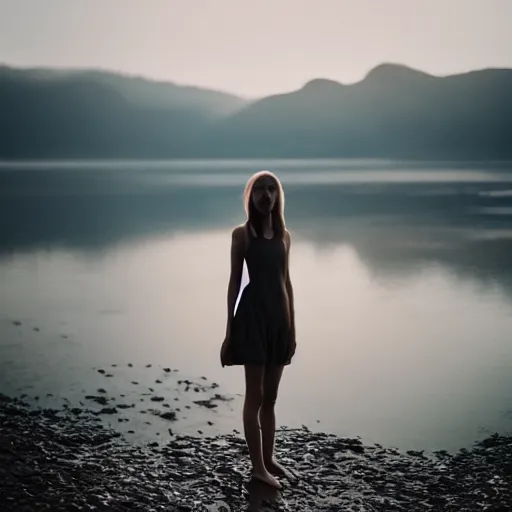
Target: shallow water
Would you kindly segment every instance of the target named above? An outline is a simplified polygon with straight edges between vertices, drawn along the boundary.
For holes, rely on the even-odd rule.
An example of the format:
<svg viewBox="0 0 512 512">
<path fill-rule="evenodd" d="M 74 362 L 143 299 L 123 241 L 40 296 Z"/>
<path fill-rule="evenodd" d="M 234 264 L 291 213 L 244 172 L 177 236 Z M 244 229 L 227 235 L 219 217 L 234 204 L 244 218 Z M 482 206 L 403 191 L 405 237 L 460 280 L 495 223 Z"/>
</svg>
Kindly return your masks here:
<svg viewBox="0 0 512 512">
<path fill-rule="evenodd" d="M 192 399 L 178 392 L 177 377 L 198 381 L 202 375 L 219 384 L 219 390 L 235 400 L 221 404 L 215 412 L 193 407 L 171 428 L 211 433 L 239 428 L 243 375 L 240 368 L 221 368 L 217 356 L 225 327 L 225 298 L 229 267 L 230 228 L 244 220 L 241 199 L 242 188 L 250 173 L 267 166 L 281 175 L 287 194 L 287 222 L 293 237 L 292 267 L 299 347 L 293 364 L 285 371 L 278 404 L 279 423 L 328 431 L 402 448 L 457 450 L 494 431 L 512 431 L 512 215 L 512 164 L 466 165 L 342 161 L 252 162 L 208 162 L 89 164 L 2 165 L 0 169 L 0 391 L 40 396 L 39 404 L 66 397 L 73 403 L 103 387 L 109 395 L 146 406 L 150 386 L 170 404 L 179 395 L 185 404 Z M 152 437 L 164 426 L 134 413 L 121 426 Z M 180 370 L 166 378 L 163 366 Z M 101 368 L 113 373 L 109 379 L 96 371 Z"/>
</svg>

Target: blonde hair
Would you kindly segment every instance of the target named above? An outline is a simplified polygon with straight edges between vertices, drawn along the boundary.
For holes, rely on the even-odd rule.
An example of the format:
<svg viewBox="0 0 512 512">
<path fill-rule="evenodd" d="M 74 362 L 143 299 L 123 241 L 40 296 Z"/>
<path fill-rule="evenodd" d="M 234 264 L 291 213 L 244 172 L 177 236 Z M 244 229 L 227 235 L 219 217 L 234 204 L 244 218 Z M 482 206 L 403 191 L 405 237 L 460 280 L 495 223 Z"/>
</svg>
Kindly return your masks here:
<svg viewBox="0 0 512 512">
<path fill-rule="evenodd" d="M 267 170 L 262 170 L 250 177 L 245 187 L 244 194 L 244 206 L 248 221 L 255 229 L 259 236 L 261 236 L 260 225 L 261 227 L 261 216 L 256 209 L 252 200 L 252 192 L 254 185 L 260 178 L 269 177 L 275 182 L 277 190 L 277 196 L 275 205 L 271 213 L 273 230 L 277 236 L 284 238 L 286 227 L 284 214 L 285 198 L 283 187 L 278 177 L 273 173 Z"/>
</svg>

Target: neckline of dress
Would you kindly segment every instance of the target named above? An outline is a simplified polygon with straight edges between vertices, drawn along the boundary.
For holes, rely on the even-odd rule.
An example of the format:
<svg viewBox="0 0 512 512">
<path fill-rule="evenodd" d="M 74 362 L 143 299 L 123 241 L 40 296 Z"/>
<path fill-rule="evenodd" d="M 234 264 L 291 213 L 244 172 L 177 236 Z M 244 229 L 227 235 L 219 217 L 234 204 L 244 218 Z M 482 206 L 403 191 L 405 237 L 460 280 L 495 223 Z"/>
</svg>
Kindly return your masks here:
<svg viewBox="0 0 512 512">
<path fill-rule="evenodd" d="M 271 238 L 268 238 L 264 236 L 260 236 L 253 234 L 256 232 L 251 224 L 248 224 L 249 231 L 252 238 L 255 239 L 269 241 L 271 241 L 275 239 L 275 232 L 273 229 L 273 234 Z"/>
</svg>

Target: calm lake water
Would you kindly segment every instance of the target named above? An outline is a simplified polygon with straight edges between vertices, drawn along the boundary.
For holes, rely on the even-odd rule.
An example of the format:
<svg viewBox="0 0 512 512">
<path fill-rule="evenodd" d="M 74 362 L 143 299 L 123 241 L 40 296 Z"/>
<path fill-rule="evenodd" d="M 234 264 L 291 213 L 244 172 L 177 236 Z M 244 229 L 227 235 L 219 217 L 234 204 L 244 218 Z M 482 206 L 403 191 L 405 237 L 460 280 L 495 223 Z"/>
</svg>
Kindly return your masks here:
<svg viewBox="0 0 512 512">
<path fill-rule="evenodd" d="M 406 449 L 459 449 L 492 432 L 512 432 L 512 164 L 432 164 L 368 161 L 188 161 L 184 162 L 53 163 L 0 165 L 0 391 L 39 397 L 39 404 L 76 403 L 101 387 L 130 401 L 149 401 L 148 389 L 163 375 L 160 394 L 172 403 L 177 385 L 161 368 L 179 369 L 178 375 L 197 381 L 204 375 L 233 400 L 214 411 L 194 412 L 172 425 L 176 430 L 212 433 L 240 428 L 244 370 L 220 367 L 218 355 L 224 332 L 231 227 L 244 221 L 242 193 L 247 178 L 262 167 L 276 171 L 285 186 L 287 223 L 293 237 L 291 269 L 295 293 L 298 348 L 294 363 L 285 370 L 278 405 L 278 423 L 294 427 L 300 425 Z M 120 427 L 150 436 L 165 430 L 162 424 L 134 414 Z M 110 379 L 96 372 L 100 367 L 112 373 Z"/>
</svg>

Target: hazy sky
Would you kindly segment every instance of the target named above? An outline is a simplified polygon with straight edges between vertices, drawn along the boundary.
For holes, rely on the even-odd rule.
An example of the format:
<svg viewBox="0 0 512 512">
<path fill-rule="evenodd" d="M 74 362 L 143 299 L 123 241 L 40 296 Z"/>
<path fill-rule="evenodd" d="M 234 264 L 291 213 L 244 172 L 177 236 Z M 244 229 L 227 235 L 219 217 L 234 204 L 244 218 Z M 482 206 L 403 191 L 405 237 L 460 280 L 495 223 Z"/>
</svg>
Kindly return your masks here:
<svg viewBox="0 0 512 512">
<path fill-rule="evenodd" d="M 261 95 L 296 89 L 312 78 L 329 78 L 344 82 L 358 81 L 374 66 L 385 61 L 406 64 L 434 74 L 447 74 L 486 67 L 512 67 L 512 0 L 0 0 L 0 62 L 23 66 L 100 67 L 162 79 L 226 90 L 249 96 Z"/>
</svg>

